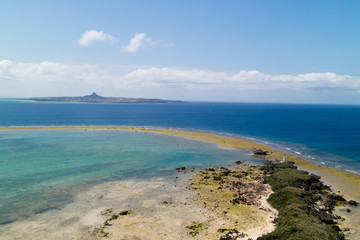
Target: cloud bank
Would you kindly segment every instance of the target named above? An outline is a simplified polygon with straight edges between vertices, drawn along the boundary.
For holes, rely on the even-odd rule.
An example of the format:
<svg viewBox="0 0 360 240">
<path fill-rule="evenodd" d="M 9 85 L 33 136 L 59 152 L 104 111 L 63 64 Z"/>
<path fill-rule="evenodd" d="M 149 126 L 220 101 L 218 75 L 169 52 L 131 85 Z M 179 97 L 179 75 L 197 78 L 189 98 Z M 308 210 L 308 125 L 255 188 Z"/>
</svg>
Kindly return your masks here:
<svg viewBox="0 0 360 240">
<path fill-rule="evenodd" d="M 116 39 L 112 36 L 109 34 L 104 33 L 103 31 L 89 30 L 87 31 L 86 31 L 78 41 L 78 44 L 81 46 L 88 46 L 93 44 L 96 42 L 106 42 L 111 43 L 115 41 Z"/>
<path fill-rule="evenodd" d="M 174 86 L 174 85 L 193 88 L 216 88 L 249 89 L 261 89 L 265 90 L 276 89 L 305 89 L 309 90 L 324 89 L 335 89 L 337 88 L 360 91 L 360 78 L 347 75 L 338 75 L 334 73 L 310 73 L 294 75 L 286 74 L 275 75 L 262 73 L 256 70 L 247 71 L 243 70 L 235 74 L 231 74 L 224 72 L 218 72 L 196 69 L 162 68 L 153 67 L 151 68 L 144 68 L 136 70 L 122 76 L 121 79 L 131 82 L 144 83 L 154 86 Z"/>
<path fill-rule="evenodd" d="M 153 91 L 160 89 L 167 89 L 172 92 L 176 88 L 178 92 L 191 90 L 200 92 L 204 90 L 218 90 L 222 88 L 223 92 L 241 90 L 259 90 L 263 91 L 280 90 L 303 90 L 316 92 L 320 91 L 345 91 L 360 92 L 360 76 L 340 75 L 331 72 L 319 73 L 307 73 L 294 75 L 288 74 L 268 74 L 255 70 L 248 71 L 242 70 L 234 74 L 223 71 L 212 71 L 201 69 L 193 69 L 169 67 L 146 67 L 140 68 L 128 67 L 124 68 L 118 67 L 112 68 L 105 66 L 82 64 L 73 65 L 62 63 L 44 61 L 39 63 L 29 63 L 15 62 L 8 60 L 1 60 L 0 66 L 0 94 L 9 93 L 13 90 L 14 94 L 23 87 L 30 95 L 34 95 L 30 91 L 41 86 L 44 93 L 50 88 L 55 89 L 77 89 L 81 86 L 87 89 L 97 89 L 102 88 L 115 89 L 130 91 L 138 89 Z M 208 100 L 211 100 L 211 96 L 208 96 Z"/>
</svg>

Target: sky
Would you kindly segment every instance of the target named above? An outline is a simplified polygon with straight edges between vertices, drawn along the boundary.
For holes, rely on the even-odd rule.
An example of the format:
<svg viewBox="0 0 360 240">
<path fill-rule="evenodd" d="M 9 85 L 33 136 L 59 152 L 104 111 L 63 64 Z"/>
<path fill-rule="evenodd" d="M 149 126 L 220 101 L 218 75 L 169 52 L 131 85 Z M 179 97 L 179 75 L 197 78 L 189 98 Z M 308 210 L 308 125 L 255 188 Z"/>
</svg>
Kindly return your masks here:
<svg viewBox="0 0 360 240">
<path fill-rule="evenodd" d="M 61 1 L 35 0 L 31 1 L 0 0 L 0 97 L 82 96 L 95 92 L 102 96 L 159 98 L 189 101 L 301 103 L 360 104 L 360 1 L 306 0 L 283 1 L 275 0 L 184 0 L 180 1 L 168 0 L 93 0 Z"/>
</svg>

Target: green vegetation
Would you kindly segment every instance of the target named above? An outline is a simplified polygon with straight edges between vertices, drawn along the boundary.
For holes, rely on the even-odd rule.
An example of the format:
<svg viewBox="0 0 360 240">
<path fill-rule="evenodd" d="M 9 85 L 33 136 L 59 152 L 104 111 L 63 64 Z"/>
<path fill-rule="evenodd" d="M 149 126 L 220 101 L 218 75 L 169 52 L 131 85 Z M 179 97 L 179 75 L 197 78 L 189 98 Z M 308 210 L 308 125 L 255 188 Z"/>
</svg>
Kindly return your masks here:
<svg viewBox="0 0 360 240">
<path fill-rule="evenodd" d="M 127 215 L 135 213 L 135 211 L 133 210 L 125 210 L 120 212 L 119 211 L 119 215 Z"/>
<path fill-rule="evenodd" d="M 190 230 L 188 235 L 195 236 L 202 230 L 206 228 L 207 224 L 205 222 L 197 223 L 199 222 L 194 222 L 190 225 L 185 227 L 188 228 Z"/>
<path fill-rule="evenodd" d="M 136 212 L 133 210 L 126 210 L 120 211 L 117 215 L 115 212 L 115 215 L 112 207 L 101 212 L 101 215 L 105 216 L 109 216 L 109 217 L 101 226 L 94 228 L 93 233 L 93 234 L 97 235 L 101 237 L 107 237 L 109 236 L 109 232 L 105 232 L 106 228 L 113 225 L 110 222 L 117 219 L 121 216 L 125 216 L 128 215 L 133 214 Z"/>
<path fill-rule="evenodd" d="M 257 239 L 262 240 L 286 240 L 297 240 L 310 239 L 318 240 L 322 239 L 331 240 L 337 240 L 346 239 L 334 220 L 336 218 L 332 215 L 332 211 L 335 205 L 346 201 L 340 196 L 330 192 L 329 187 L 325 185 L 320 181 L 320 177 L 309 173 L 305 171 L 298 170 L 294 163 L 290 162 L 278 163 L 280 162 L 268 162 L 264 165 L 263 169 L 267 177 L 265 177 L 265 182 L 270 184 L 274 192 L 270 197 L 268 201 L 279 211 L 279 215 L 275 222 L 277 226 L 276 230 Z"/>
</svg>

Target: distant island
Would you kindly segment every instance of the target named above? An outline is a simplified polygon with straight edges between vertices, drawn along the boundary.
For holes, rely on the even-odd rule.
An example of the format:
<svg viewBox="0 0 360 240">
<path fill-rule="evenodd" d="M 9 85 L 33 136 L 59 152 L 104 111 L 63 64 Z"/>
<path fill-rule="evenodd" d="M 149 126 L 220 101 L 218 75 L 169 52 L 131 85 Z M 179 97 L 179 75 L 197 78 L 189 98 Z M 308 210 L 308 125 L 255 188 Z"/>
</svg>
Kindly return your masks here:
<svg viewBox="0 0 360 240">
<path fill-rule="evenodd" d="M 175 100 L 151 99 L 141 98 L 135 98 L 113 97 L 106 97 L 100 96 L 94 92 L 90 95 L 88 95 L 76 97 L 47 97 L 25 98 L 20 99 L 22 100 L 40 101 L 59 102 L 75 102 L 96 103 L 180 103 L 183 101 Z"/>
</svg>

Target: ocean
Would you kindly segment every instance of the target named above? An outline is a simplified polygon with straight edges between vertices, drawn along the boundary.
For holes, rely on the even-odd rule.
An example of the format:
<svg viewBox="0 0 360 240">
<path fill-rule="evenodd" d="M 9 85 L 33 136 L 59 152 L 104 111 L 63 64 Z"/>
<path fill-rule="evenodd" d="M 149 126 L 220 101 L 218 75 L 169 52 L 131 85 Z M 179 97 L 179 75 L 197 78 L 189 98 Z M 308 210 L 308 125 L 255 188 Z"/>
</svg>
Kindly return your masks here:
<svg viewBox="0 0 360 240">
<path fill-rule="evenodd" d="M 127 181 L 131 179 L 136 182 L 147 181 L 154 178 L 172 179 L 176 173 L 175 168 L 185 166 L 190 169 L 217 166 L 229 166 L 239 160 L 251 163 L 261 163 L 262 159 L 254 158 L 249 150 L 238 150 L 222 149 L 213 144 L 171 136 L 156 134 L 123 131 L 79 130 L 18 130 L 14 131 L 0 131 L 0 228 L 6 229 L 6 237 L 12 236 L 17 230 L 12 231 L 10 225 L 21 222 L 25 232 L 39 233 L 43 223 L 52 219 L 64 209 L 70 209 L 64 216 L 74 213 L 80 207 L 65 207 L 84 205 L 84 200 L 89 204 L 89 208 L 80 211 L 90 211 L 95 205 L 99 207 L 98 197 L 101 191 L 95 193 L 94 186 L 116 181 Z M 166 127 L 191 131 L 197 130 L 250 139 L 303 157 L 319 165 L 324 165 L 349 171 L 360 174 L 360 106 L 329 105 L 275 104 L 241 103 L 204 103 L 190 102 L 171 104 L 99 104 L 77 103 L 52 103 L 8 100 L 4 99 L 0 101 L 0 126 L 64 126 L 111 125 Z M 53 224 L 61 228 L 75 224 L 65 217 Z M 87 197 L 90 193 L 93 195 L 92 203 Z"/>
<path fill-rule="evenodd" d="M 120 125 L 166 127 L 205 131 L 248 138 L 268 144 L 278 148 L 298 154 L 316 163 L 328 165 L 332 167 L 360 173 L 360 106 L 354 105 L 320 105 L 298 104 L 270 104 L 248 103 L 202 103 L 188 102 L 176 104 L 98 104 L 76 103 L 54 103 L 2 100 L 0 104 L 0 126 L 42 126 L 65 125 Z"/>
</svg>

